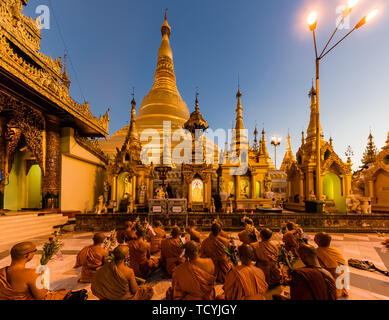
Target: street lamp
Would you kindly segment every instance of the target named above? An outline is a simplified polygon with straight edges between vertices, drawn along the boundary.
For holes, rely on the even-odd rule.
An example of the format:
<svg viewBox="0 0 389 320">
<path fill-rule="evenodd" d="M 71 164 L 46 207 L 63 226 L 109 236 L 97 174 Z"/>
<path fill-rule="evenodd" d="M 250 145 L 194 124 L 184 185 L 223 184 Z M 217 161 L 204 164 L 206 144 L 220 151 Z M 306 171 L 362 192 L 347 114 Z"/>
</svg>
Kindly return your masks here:
<svg viewBox="0 0 389 320">
<path fill-rule="evenodd" d="M 271 144 L 274 146 L 275 150 L 275 165 L 277 171 L 277 148 L 281 143 L 282 138 L 280 138 L 282 137 L 272 136 L 271 140 Z"/>
<path fill-rule="evenodd" d="M 321 167 L 320 123 L 320 111 L 319 107 L 320 97 L 320 61 L 352 33 L 367 23 L 378 14 L 378 8 L 372 11 L 358 22 L 352 30 L 331 47 L 327 51 L 327 49 L 336 33 L 345 19 L 351 12 L 359 0 L 349 0 L 346 8 L 343 13 L 342 17 L 320 55 L 318 53 L 316 35 L 316 31 L 318 20 L 318 13 L 314 11 L 310 13 L 307 20 L 309 28 L 313 34 L 316 62 L 316 98 L 317 102 L 316 109 L 316 160 L 316 196 L 317 200 L 321 200 L 322 196 Z"/>
</svg>

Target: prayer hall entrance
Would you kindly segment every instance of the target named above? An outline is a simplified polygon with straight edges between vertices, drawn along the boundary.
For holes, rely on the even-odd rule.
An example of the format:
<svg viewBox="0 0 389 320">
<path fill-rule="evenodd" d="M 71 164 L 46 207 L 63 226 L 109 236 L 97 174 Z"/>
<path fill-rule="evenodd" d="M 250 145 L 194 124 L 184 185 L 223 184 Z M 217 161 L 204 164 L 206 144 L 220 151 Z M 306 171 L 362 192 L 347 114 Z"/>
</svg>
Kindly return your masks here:
<svg viewBox="0 0 389 320">
<path fill-rule="evenodd" d="M 42 209 L 42 173 L 41 169 L 32 156 L 30 152 L 22 148 L 21 150 L 15 153 L 14 159 L 11 171 L 5 186 L 4 197 L 4 209 L 12 211 Z"/>
<path fill-rule="evenodd" d="M 342 193 L 342 184 L 341 180 L 339 176 L 333 173 L 328 173 L 324 176 L 323 183 L 323 193 L 326 197 L 329 200 L 333 200 L 335 204 L 336 208 L 338 212 L 346 212 L 346 202 L 345 198 Z"/>
</svg>

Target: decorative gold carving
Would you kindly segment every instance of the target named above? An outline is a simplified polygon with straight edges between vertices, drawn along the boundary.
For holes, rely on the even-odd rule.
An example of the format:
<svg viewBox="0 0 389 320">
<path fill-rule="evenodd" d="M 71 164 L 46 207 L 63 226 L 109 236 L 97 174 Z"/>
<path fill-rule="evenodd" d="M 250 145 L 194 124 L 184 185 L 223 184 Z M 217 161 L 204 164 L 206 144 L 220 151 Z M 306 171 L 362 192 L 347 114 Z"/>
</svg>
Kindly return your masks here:
<svg viewBox="0 0 389 320">
<path fill-rule="evenodd" d="M 60 59 L 53 60 L 39 52 L 41 35 L 34 20 L 21 14 L 22 4 L 20 0 L 2 0 L 0 4 L 0 67 L 17 77 L 26 84 L 38 92 L 58 105 L 63 109 L 79 119 L 104 136 L 108 136 L 108 130 L 109 118 L 107 114 L 98 119 L 93 116 L 90 111 L 88 102 L 84 104 L 79 104 L 70 97 L 68 88 L 63 81 L 63 77 L 61 73 L 62 63 Z M 16 52 L 11 45 L 11 43 L 18 48 L 34 62 L 34 64 L 27 61 Z"/>
<path fill-rule="evenodd" d="M 107 164 L 108 164 L 109 157 L 101 150 L 98 140 L 80 136 L 76 130 L 74 136 L 74 137 L 77 143 L 93 154 L 101 160 Z"/>
</svg>

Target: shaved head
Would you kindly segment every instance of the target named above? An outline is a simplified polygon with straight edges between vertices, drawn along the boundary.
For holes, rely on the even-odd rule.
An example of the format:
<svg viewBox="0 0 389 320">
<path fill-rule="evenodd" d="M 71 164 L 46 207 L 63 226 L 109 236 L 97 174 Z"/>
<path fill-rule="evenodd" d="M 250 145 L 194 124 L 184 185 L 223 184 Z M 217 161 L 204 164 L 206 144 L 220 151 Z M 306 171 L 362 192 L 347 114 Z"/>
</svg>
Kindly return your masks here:
<svg viewBox="0 0 389 320">
<path fill-rule="evenodd" d="M 189 242 L 185 244 L 185 254 L 190 260 L 194 260 L 198 255 L 198 245 L 193 241 L 189 241 Z"/>
<path fill-rule="evenodd" d="M 314 240 L 316 244 L 320 247 L 329 247 L 332 239 L 330 235 L 324 232 L 321 232 L 316 234 Z"/>
<path fill-rule="evenodd" d="M 296 229 L 295 228 L 295 224 L 292 222 L 288 222 L 286 226 L 289 231 Z"/>
<path fill-rule="evenodd" d="M 246 265 L 250 264 L 254 257 L 254 255 L 253 248 L 250 246 L 246 244 L 242 244 L 238 249 L 239 257 L 243 264 L 247 264 Z"/>
<path fill-rule="evenodd" d="M 173 228 L 171 232 L 171 236 L 174 238 L 176 238 L 180 236 L 181 234 L 181 229 L 177 226 L 173 227 Z"/>
<path fill-rule="evenodd" d="M 127 245 L 121 245 L 114 249 L 113 253 L 115 262 L 120 262 L 126 259 L 129 255 L 129 249 Z"/>
<path fill-rule="evenodd" d="M 211 227 L 212 234 L 216 237 L 221 231 L 222 229 L 221 225 L 218 223 L 214 222 Z"/>
<path fill-rule="evenodd" d="M 11 258 L 14 260 L 19 260 L 25 257 L 25 255 L 31 253 L 36 252 L 37 249 L 35 244 L 31 242 L 25 242 L 17 244 L 11 248 Z"/>
<path fill-rule="evenodd" d="M 106 238 L 105 234 L 103 233 L 96 233 L 95 235 L 94 233 L 93 240 L 94 244 L 97 245 L 102 244 Z"/>
<path fill-rule="evenodd" d="M 317 253 L 315 247 L 305 244 L 301 244 L 298 249 L 298 254 L 303 262 L 306 266 L 311 266 L 318 265 Z"/>
<path fill-rule="evenodd" d="M 272 232 L 269 228 L 265 228 L 260 231 L 260 238 L 261 236 L 262 240 L 267 241 L 271 239 L 272 237 Z"/>
</svg>

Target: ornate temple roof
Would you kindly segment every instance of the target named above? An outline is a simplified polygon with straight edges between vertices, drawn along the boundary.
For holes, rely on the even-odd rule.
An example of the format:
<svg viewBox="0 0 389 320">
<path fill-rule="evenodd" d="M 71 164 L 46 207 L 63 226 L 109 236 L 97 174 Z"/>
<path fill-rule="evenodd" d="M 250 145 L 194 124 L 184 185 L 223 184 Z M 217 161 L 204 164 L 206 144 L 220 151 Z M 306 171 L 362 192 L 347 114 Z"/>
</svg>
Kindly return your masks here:
<svg viewBox="0 0 389 320">
<path fill-rule="evenodd" d="M 40 52 L 41 33 L 36 23 L 33 19 L 22 14 L 23 5 L 27 4 L 28 0 L 1 0 L 0 5 L 0 76 L 7 80 L 7 85 L 14 91 L 21 92 L 26 91 L 30 96 L 24 98 L 37 102 L 42 112 L 56 114 L 61 120 L 74 125 L 85 135 L 96 136 L 108 136 L 109 113 L 97 118 L 90 113 L 89 103 L 79 104 L 70 97 L 69 92 L 70 80 L 65 69 L 62 73 L 63 64 L 60 59 L 54 60 Z M 13 79 L 17 78 L 17 84 Z"/>
<path fill-rule="evenodd" d="M 199 107 L 198 93 L 196 93 L 195 107 L 195 111 L 191 113 L 189 120 L 184 124 L 184 128 L 186 129 L 193 134 L 195 134 L 195 130 L 203 130 L 203 131 L 207 130 L 209 126 L 208 126 L 207 122 L 203 119 L 202 113 L 200 112 Z"/>
</svg>

